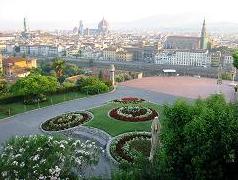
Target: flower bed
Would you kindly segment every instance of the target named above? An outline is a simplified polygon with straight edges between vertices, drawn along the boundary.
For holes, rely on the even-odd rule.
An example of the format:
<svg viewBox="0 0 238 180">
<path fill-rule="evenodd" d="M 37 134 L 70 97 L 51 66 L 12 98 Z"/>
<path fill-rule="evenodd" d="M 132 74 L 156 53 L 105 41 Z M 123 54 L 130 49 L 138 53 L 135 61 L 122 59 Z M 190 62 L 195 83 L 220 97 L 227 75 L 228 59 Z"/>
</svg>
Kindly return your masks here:
<svg viewBox="0 0 238 180">
<path fill-rule="evenodd" d="M 146 100 L 140 98 L 134 97 L 124 97 L 124 98 L 113 100 L 113 102 L 117 102 L 125 104 L 132 103 L 134 104 L 143 102 L 144 101 Z"/>
<path fill-rule="evenodd" d="M 17 137 L 10 140 L 5 144 L 1 152 L 0 157 L 0 179 L 77 179 L 77 176 L 82 175 L 82 169 L 92 164 L 96 164 L 98 161 L 100 150 L 93 142 L 86 141 L 85 143 L 69 138 L 55 136 L 35 135 L 37 136 L 23 137 Z"/>
<path fill-rule="evenodd" d="M 132 133 L 127 133 L 119 136 L 117 137 L 113 140 L 112 141 L 110 145 L 110 153 L 115 160 L 120 163 L 126 162 L 127 163 L 133 163 L 136 159 L 142 155 L 149 157 L 150 150 L 151 146 L 151 140 L 150 142 L 151 137 L 150 133 L 144 132 L 130 132 Z"/>
<path fill-rule="evenodd" d="M 110 117 L 114 118 L 118 120 L 134 122 L 147 121 L 154 119 L 159 114 L 154 110 L 149 108 L 137 106 L 122 106 L 124 107 L 120 107 L 112 109 L 109 113 Z"/>
<path fill-rule="evenodd" d="M 91 119 L 92 119 L 92 115 L 87 112 L 71 112 L 73 113 L 69 113 L 58 116 L 47 121 L 42 124 L 42 129 L 48 131 L 55 131 L 64 130 L 66 129 L 75 127 L 80 125 L 86 122 Z"/>
</svg>

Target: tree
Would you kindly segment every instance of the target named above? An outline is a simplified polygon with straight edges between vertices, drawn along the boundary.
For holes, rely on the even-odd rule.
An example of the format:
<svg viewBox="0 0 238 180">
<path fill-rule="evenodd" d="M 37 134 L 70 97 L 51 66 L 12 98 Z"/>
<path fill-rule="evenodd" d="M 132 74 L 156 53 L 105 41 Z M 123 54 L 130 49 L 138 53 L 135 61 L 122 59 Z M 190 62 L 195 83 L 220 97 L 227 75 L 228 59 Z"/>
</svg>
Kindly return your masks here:
<svg viewBox="0 0 238 180">
<path fill-rule="evenodd" d="M 194 179 L 224 179 L 229 180 L 238 179 L 238 132 L 238 103 L 233 104 L 227 103 L 224 97 L 220 95 L 215 95 L 203 100 L 199 99 L 192 103 L 181 100 L 172 105 L 164 105 L 161 118 L 161 144 L 152 163 L 147 162 L 142 159 L 135 163 L 120 167 L 120 171 L 113 174 L 112 179 L 118 180 L 123 179 L 140 179 L 167 179 L 171 180 Z"/>
<path fill-rule="evenodd" d="M 76 84 L 81 92 L 93 95 L 93 94 L 97 94 L 101 93 L 106 92 L 109 90 L 109 87 L 103 82 L 97 78 L 95 77 L 88 77 L 86 78 L 82 78 L 77 81 Z"/>
<path fill-rule="evenodd" d="M 39 68 L 32 68 L 30 71 L 30 75 L 35 75 L 33 74 L 41 75 L 42 74 L 42 70 Z"/>
<path fill-rule="evenodd" d="M 26 103 L 29 101 L 29 103 L 35 103 L 45 99 L 45 94 L 48 93 L 56 91 L 56 90 L 58 86 L 57 80 L 55 77 L 49 76 L 43 76 L 38 74 L 34 74 L 23 78 L 17 80 L 17 81 L 11 88 L 11 92 L 16 95 L 21 95 L 25 97 Z"/>
<path fill-rule="evenodd" d="M 7 92 L 8 90 L 8 88 L 7 81 L 3 80 L 0 79 L 0 94 L 3 94 Z"/>
<path fill-rule="evenodd" d="M 53 61 L 52 68 L 55 70 L 57 79 L 60 81 L 62 78 L 64 74 L 65 60 L 64 60 L 60 58 L 54 58 Z M 62 83 L 61 81 L 60 83 Z"/>
<path fill-rule="evenodd" d="M 233 52 L 233 65 L 237 70 L 238 68 L 238 52 L 237 50 L 234 54 Z"/>
<path fill-rule="evenodd" d="M 164 113 L 165 117 L 162 122 L 161 144 L 163 144 L 160 150 L 161 157 L 159 165 L 161 166 L 162 173 L 165 177 L 163 179 L 189 179 L 238 179 L 238 174 L 236 170 L 238 167 L 238 147 L 237 149 L 238 137 L 237 106 L 234 108 L 232 104 L 227 104 L 224 97 L 216 95 L 211 97 L 206 100 L 198 100 L 192 105 L 184 101 L 180 101 L 171 106 L 165 106 Z"/>
<path fill-rule="evenodd" d="M 40 64 L 40 68 L 42 72 L 42 74 L 46 75 L 50 75 L 52 70 L 53 70 L 52 65 L 53 64 L 43 62 Z"/>
<path fill-rule="evenodd" d="M 74 76 L 80 73 L 80 70 L 78 66 L 74 64 L 66 64 L 64 68 L 64 72 L 66 77 L 69 77 Z"/>
</svg>

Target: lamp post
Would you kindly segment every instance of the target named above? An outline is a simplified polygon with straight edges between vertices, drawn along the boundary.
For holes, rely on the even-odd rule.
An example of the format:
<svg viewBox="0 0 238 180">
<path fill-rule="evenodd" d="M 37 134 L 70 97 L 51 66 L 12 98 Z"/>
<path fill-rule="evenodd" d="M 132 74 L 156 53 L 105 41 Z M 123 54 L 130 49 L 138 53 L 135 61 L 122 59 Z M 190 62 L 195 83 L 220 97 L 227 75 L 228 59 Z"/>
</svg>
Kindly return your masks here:
<svg viewBox="0 0 238 180">
<path fill-rule="evenodd" d="M 112 85 L 114 88 L 115 84 L 115 67 L 112 63 L 110 70 L 110 80 L 112 81 Z"/>
</svg>

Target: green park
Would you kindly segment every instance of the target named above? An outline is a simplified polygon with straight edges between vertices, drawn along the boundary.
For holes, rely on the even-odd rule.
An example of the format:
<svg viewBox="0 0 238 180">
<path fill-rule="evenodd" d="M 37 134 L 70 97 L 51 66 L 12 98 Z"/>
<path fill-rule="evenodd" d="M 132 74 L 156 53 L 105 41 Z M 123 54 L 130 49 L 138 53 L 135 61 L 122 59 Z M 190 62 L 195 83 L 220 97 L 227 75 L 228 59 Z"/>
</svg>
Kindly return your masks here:
<svg viewBox="0 0 238 180">
<path fill-rule="evenodd" d="M 238 105 L 237 100 L 231 101 L 222 93 L 212 93 L 207 96 L 194 98 L 180 96 L 176 94 L 152 91 L 148 84 L 147 89 L 133 87 L 130 83 L 145 82 L 143 78 L 139 80 L 133 80 L 123 83 L 115 82 L 114 66 L 110 67 L 110 78 L 105 78 L 101 71 L 95 75 L 85 71 L 77 66 L 70 64 L 59 58 L 55 58 L 52 62 L 40 65 L 38 69 L 32 69 L 29 75 L 10 83 L 4 80 L 0 80 L 0 141 L 3 145 L 0 151 L 0 179 L 105 179 L 126 180 L 149 179 L 166 179 L 170 180 L 179 179 L 237 179 L 238 157 Z M 238 68 L 238 53 L 234 53 L 234 66 Z M 228 86 L 230 91 L 237 96 L 237 87 Z M 117 74 L 116 79 L 129 80 Z"/>
</svg>

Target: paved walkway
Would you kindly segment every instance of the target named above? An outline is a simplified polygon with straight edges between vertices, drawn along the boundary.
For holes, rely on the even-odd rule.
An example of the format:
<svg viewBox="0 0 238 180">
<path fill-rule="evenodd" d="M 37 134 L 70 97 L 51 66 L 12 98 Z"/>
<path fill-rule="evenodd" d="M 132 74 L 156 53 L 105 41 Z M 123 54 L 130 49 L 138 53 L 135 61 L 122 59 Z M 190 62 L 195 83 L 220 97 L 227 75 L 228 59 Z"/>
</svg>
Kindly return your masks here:
<svg viewBox="0 0 238 180">
<path fill-rule="evenodd" d="M 160 104 L 173 102 L 178 98 L 174 96 L 161 93 L 154 92 L 152 91 L 123 86 L 119 86 L 116 91 L 110 93 L 89 97 L 90 98 L 77 99 L 52 106 L 20 114 L 15 116 L 0 120 L 0 143 L 4 142 L 8 139 L 14 136 L 18 136 L 34 134 L 40 134 L 42 133 L 39 127 L 41 123 L 49 119 L 62 114 L 63 113 L 71 111 L 75 111 L 86 110 L 98 106 L 100 106 L 109 101 L 118 98 L 128 96 L 133 96 L 140 97 L 149 101 L 154 102 Z M 94 169 L 93 175 L 105 175 L 111 172 L 112 167 L 104 154 L 101 154 L 99 163 Z M 81 137 L 80 133 L 84 139 L 86 138 L 90 138 L 90 133 L 81 132 L 77 134 Z M 89 169 L 87 174 L 90 175 L 91 169 Z"/>
<path fill-rule="evenodd" d="M 52 106 L 49 106 L 45 108 L 39 109 L 16 115 L 12 117 L 6 118 L 0 121 L 0 144 L 9 138 L 16 135 L 20 136 L 22 135 L 37 134 L 42 132 L 39 128 L 41 123 L 49 119 L 66 112 L 72 111 L 76 111 L 85 110 L 98 106 L 100 106 L 109 101 L 118 98 L 126 96 L 135 96 L 140 97 L 153 102 L 160 104 L 173 102 L 177 97 L 160 93 L 154 92 L 147 90 L 138 89 L 129 87 L 119 86 L 115 92 L 111 93 L 103 94 L 96 96 L 88 97 L 90 98 L 77 99 Z"/>
<path fill-rule="evenodd" d="M 121 83 L 121 85 L 147 90 L 149 90 L 157 92 L 169 94 L 175 96 L 180 96 L 187 97 L 195 99 L 199 97 L 200 97 L 204 98 L 209 96 L 209 95 L 217 93 L 217 79 L 206 78 L 186 77 L 147 77 L 145 78 L 132 80 Z M 226 81 L 224 80 L 222 86 L 221 84 L 220 90 L 226 97 L 228 101 L 233 100 L 234 98 L 234 87 L 230 85 L 231 81 Z"/>
</svg>

